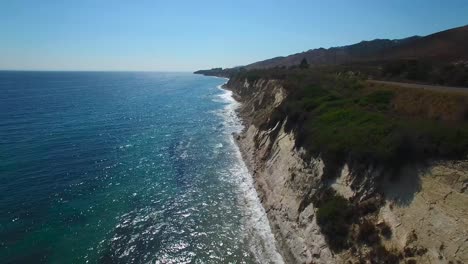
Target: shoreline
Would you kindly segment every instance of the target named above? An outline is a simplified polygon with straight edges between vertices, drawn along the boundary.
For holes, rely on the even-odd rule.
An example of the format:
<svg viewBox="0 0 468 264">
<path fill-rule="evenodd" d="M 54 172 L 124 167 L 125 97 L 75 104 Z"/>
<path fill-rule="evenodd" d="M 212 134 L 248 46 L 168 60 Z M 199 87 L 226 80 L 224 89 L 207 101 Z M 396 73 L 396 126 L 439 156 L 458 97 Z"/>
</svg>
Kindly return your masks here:
<svg viewBox="0 0 468 264">
<path fill-rule="evenodd" d="M 273 217 L 266 208 L 265 199 L 265 191 L 260 184 L 256 176 L 255 161 L 253 155 L 249 149 L 253 148 L 246 145 L 247 143 L 241 140 L 245 135 L 250 124 L 249 118 L 244 114 L 242 112 L 243 103 L 235 92 L 227 87 L 227 82 L 219 87 L 222 89 L 231 92 L 232 97 L 239 105 L 236 107 L 235 112 L 241 122 L 243 129 L 239 132 L 232 133 L 232 138 L 234 143 L 238 150 L 252 180 L 255 192 L 266 215 L 271 232 L 273 236 L 276 251 L 282 258 L 280 263 L 296 263 L 293 255 L 289 250 L 281 236 L 277 235 L 280 230 L 274 223 L 272 217 Z M 228 80 L 230 78 L 224 78 Z"/>
<path fill-rule="evenodd" d="M 273 234 L 276 248 L 277 251 L 281 256 L 284 263 L 295 263 L 295 260 L 288 248 L 285 244 L 287 242 L 279 238 L 276 233 L 280 232 L 279 228 L 273 224 L 272 218 L 273 216 L 269 214 L 269 210 L 266 210 L 265 206 L 264 201 L 265 194 L 263 189 L 255 176 L 255 167 L 253 159 L 249 153 L 248 155 L 248 147 L 244 145 L 240 138 L 245 131 L 238 134 L 236 133 L 233 134 L 235 143 L 239 150 L 239 151 L 253 181 L 254 186 L 258 197 L 261 203 L 261 205 L 265 210 L 269 225 Z"/>
<path fill-rule="evenodd" d="M 239 145 L 237 141 L 237 136 L 245 132 L 246 126 L 245 118 L 241 116 L 239 110 L 242 109 L 242 103 L 232 90 L 226 88 L 227 81 L 223 84 L 216 87 L 224 92 L 222 97 L 226 98 L 229 103 L 226 107 L 232 114 L 236 124 L 235 129 L 228 133 L 230 142 L 237 156 L 239 164 L 236 165 L 241 172 L 243 180 L 239 183 L 239 187 L 242 191 L 241 198 L 244 204 L 247 214 L 245 218 L 247 228 L 245 233 L 250 249 L 249 253 L 253 255 L 258 263 L 291 263 L 284 261 L 283 256 L 280 252 L 274 230 L 265 207 L 262 201 L 251 166 L 251 162 L 246 159 L 244 148 Z"/>
<path fill-rule="evenodd" d="M 276 248 L 285 263 L 340 263 L 341 258 L 331 252 L 317 223 L 314 219 L 315 211 L 312 203 L 299 212 L 303 202 L 307 197 L 309 191 L 308 187 L 317 182 L 320 177 L 321 160 L 316 160 L 313 167 L 309 168 L 306 162 L 302 159 L 301 152 L 294 149 L 295 141 L 294 135 L 286 132 L 284 123 L 278 123 L 274 128 L 266 130 L 260 129 L 255 125 L 256 119 L 259 115 L 269 115 L 286 98 L 287 94 L 281 84 L 274 80 L 263 80 L 253 83 L 249 83 L 242 80 L 230 80 L 229 84 L 222 87 L 233 93 L 233 97 L 240 105 L 236 112 L 243 123 L 243 130 L 233 135 L 236 144 L 249 171 L 254 183 L 254 187 L 265 211 L 274 237 Z"/>
</svg>

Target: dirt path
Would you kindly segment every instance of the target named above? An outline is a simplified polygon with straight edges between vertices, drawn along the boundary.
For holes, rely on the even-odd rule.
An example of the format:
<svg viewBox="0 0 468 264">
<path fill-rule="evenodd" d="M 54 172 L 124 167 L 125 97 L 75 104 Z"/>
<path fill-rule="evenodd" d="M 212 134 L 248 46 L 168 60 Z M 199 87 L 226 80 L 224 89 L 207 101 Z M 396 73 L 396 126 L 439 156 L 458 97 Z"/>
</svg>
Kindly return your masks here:
<svg viewBox="0 0 468 264">
<path fill-rule="evenodd" d="M 441 86 L 433 85 L 426 85 L 420 84 L 404 83 L 387 81 L 369 80 L 367 81 L 371 83 L 384 84 L 393 85 L 401 87 L 410 88 L 423 89 L 436 91 L 447 92 L 452 92 L 468 94 L 468 88 L 458 87 Z"/>
</svg>

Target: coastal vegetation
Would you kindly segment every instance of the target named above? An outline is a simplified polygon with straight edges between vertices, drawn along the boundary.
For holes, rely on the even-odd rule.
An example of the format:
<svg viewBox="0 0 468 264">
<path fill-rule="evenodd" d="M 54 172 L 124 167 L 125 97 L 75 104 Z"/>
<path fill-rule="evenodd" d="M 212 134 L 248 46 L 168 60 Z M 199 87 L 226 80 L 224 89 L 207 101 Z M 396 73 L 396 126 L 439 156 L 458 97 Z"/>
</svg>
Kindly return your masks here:
<svg viewBox="0 0 468 264">
<path fill-rule="evenodd" d="M 317 214 L 317 222 L 321 229 L 330 248 L 337 253 L 347 249 L 356 250 L 356 245 L 362 245 L 369 248 L 368 253 L 359 257 L 363 261 L 369 260 L 372 263 L 399 263 L 403 257 L 402 252 L 387 250 L 382 244 L 382 239 L 389 239 L 392 234 L 390 227 L 384 222 L 376 226 L 368 217 L 377 211 L 380 201 L 377 199 L 371 199 L 361 203 L 357 201 L 350 201 L 339 195 L 330 189 L 325 189 L 313 203 L 318 207 Z"/>
<path fill-rule="evenodd" d="M 332 193 L 322 200 L 323 202 L 319 204 L 320 206 L 317 212 L 317 223 L 321 226 L 321 230 L 325 236 L 330 247 L 334 250 L 339 250 L 348 247 L 348 239 L 350 226 L 351 224 L 352 208 L 346 199 L 342 197 Z"/>
<path fill-rule="evenodd" d="M 412 83 L 429 84 L 450 86 L 463 87 L 468 87 L 468 62 L 463 60 L 452 62 L 442 62 L 425 59 L 411 58 L 413 59 L 402 59 L 387 61 L 357 62 L 344 64 L 337 66 L 328 66 L 331 68 L 338 68 L 342 71 L 352 71 L 357 72 L 370 79 L 405 82 Z"/>
<path fill-rule="evenodd" d="M 280 80 L 288 91 L 288 97 L 268 119 L 256 119 L 259 126 L 274 127 L 278 121 L 287 120 L 287 129 L 296 133 L 298 146 L 304 147 L 310 155 L 347 159 L 351 158 L 396 167 L 411 162 L 432 159 L 454 159 L 466 157 L 468 153 L 468 96 L 460 93 L 414 89 L 407 89 L 394 86 L 366 82 L 366 78 L 359 73 L 348 71 L 344 72 L 332 67 L 307 69 L 278 69 L 246 71 L 237 73 L 233 78 L 247 79 L 250 83 L 262 79 L 273 79 Z"/>
<path fill-rule="evenodd" d="M 393 80 L 406 80 L 424 83 L 432 83 L 442 85 L 468 87 L 468 63 L 464 62 L 452 63 L 435 63 L 430 61 L 413 59 L 411 60 L 401 60 L 389 62 L 384 64 L 379 75 L 382 78 Z"/>
</svg>

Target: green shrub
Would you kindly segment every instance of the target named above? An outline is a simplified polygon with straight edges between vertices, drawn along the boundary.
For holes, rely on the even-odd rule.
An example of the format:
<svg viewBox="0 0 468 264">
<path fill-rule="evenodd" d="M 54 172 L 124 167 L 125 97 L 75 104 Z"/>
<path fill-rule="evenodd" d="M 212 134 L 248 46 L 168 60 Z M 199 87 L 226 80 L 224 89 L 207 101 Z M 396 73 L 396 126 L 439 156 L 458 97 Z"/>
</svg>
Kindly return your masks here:
<svg viewBox="0 0 468 264">
<path fill-rule="evenodd" d="M 392 100 L 394 96 L 394 92 L 390 91 L 380 90 L 382 91 L 375 91 L 370 94 L 366 96 L 365 96 L 358 101 L 361 106 L 373 108 L 382 111 L 388 110 L 390 107 L 391 100 Z"/>
<path fill-rule="evenodd" d="M 307 123 L 307 130 L 310 136 L 310 144 L 317 148 L 322 152 L 341 153 L 345 152 L 357 157 L 364 157 L 368 156 L 378 160 L 390 160 L 397 150 L 397 138 L 393 132 L 395 128 L 396 124 L 381 114 L 375 113 L 370 113 L 354 107 L 335 107 L 331 106 L 321 110 L 322 113 Z"/>
<path fill-rule="evenodd" d="M 319 208 L 317 212 L 317 222 L 326 238 L 329 245 L 333 250 L 339 250 L 343 249 L 347 247 L 347 242 L 351 221 L 350 217 L 352 212 L 350 205 L 346 199 L 338 195 L 334 195 L 324 202 Z"/>
</svg>

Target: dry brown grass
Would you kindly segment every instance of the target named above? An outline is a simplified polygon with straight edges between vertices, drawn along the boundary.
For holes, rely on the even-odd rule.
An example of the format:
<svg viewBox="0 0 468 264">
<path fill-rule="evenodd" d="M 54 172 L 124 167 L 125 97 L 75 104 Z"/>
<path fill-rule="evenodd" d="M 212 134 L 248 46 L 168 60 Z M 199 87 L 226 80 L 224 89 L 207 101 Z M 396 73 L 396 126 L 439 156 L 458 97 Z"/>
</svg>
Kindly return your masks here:
<svg viewBox="0 0 468 264">
<path fill-rule="evenodd" d="M 391 103 L 392 107 L 397 113 L 405 116 L 414 117 L 431 118 L 429 119 L 448 121 L 468 121 L 468 94 L 453 92 L 448 92 L 410 88 L 401 87 L 385 84 L 367 84 L 364 91 L 368 93 L 378 90 L 392 91 L 395 93 Z"/>
</svg>

